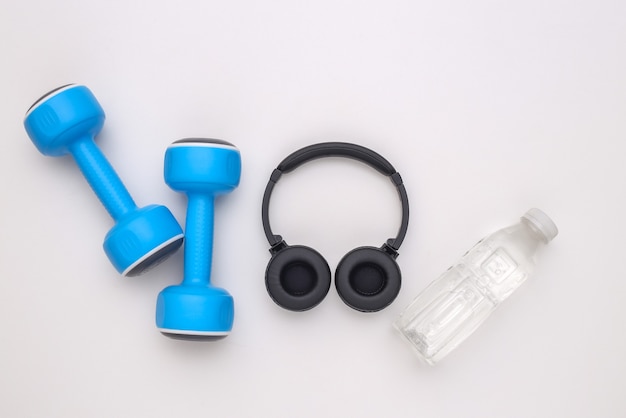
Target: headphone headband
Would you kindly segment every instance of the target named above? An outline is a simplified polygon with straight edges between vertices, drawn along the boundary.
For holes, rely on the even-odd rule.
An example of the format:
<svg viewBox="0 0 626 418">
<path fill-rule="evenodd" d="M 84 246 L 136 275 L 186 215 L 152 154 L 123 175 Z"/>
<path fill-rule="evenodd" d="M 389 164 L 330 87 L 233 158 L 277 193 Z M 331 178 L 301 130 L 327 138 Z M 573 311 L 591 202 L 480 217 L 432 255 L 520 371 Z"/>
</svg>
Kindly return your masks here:
<svg viewBox="0 0 626 418">
<path fill-rule="evenodd" d="M 362 146 L 350 143 L 336 142 L 327 142 L 315 144 L 299 149 L 288 156 L 278 165 L 277 169 L 283 173 L 287 173 L 294 170 L 301 165 L 312 160 L 327 157 L 342 157 L 351 158 L 360 161 L 369 165 L 384 175 L 389 176 L 396 172 L 393 166 L 384 158 L 379 154 L 369 149 Z"/>
<path fill-rule="evenodd" d="M 269 221 L 269 203 L 273 188 L 283 174 L 294 170 L 301 165 L 312 160 L 327 157 L 341 157 L 350 158 L 365 163 L 391 179 L 398 192 L 402 207 L 402 218 L 397 237 L 388 239 L 382 248 L 395 258 L 398 250 L 404 239 L 408 228 L 409 208 L 407 194 L 401 176 L 385 158 L 371 149 L 353 143 L 337 142 L 326 142 L 311 145 L 297 150 L 286 157 L 272 172 L 264 193 L 262 205 L 262 221 L 266 237 L 272 247 L 270 251 L 274 252 L 285 246 L 282 236 L 273 233 Z"/>
</svg>

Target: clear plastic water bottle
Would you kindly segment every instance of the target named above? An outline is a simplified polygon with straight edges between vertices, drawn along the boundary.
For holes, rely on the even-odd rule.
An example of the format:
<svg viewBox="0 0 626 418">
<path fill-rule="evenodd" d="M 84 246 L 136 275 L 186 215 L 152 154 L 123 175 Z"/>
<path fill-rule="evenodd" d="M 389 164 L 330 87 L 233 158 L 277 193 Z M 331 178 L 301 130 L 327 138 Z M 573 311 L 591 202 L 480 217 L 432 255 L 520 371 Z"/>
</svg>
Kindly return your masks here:
<svg viewBox="0 0 626 418">
<path fill-rule="evenodd" d="M 559 233 L 556 225 L 545 213 L 538 209 L 531 209 L 521 217 L 520 222 L 496 232 L 481 240 L 458 261 L 417 296 L 393 324 L 415 350 L 420 358 L 428 364 L 434 365 L 467 338 L 495 309 L 499 304 L 510 295 L 531 275 L 534 268 L 534 255 L 539 247 L 551 241 Z"/>
</svg>

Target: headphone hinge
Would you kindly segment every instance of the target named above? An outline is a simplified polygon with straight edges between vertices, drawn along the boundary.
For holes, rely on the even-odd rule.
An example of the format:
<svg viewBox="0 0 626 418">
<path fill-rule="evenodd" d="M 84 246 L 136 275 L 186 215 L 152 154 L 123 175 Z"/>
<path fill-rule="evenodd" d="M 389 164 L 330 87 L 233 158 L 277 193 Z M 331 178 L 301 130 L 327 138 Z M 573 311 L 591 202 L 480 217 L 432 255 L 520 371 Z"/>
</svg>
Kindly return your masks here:
<svg viewBox="0 0 626 418">
<path fill-rule="evenodd" d="M 382 252 L 383 251 L 393 258 L 393 260 L 397 258 L 399 254 L 396 248 L 392 247 L 395 240 L 391 239 L 389 239 L 386 243 L 385 242 L 381 248 Z"/>
<path fill-rule="evenodd" d="M 277 242 L 273 244 L 269 250 L 272 255 L 274 255 L 288 246 L 286 242 L 284 241 L 280 235 L 276 235 L 278 236 L 273 236 L 276 238 Z"/>
</svg>

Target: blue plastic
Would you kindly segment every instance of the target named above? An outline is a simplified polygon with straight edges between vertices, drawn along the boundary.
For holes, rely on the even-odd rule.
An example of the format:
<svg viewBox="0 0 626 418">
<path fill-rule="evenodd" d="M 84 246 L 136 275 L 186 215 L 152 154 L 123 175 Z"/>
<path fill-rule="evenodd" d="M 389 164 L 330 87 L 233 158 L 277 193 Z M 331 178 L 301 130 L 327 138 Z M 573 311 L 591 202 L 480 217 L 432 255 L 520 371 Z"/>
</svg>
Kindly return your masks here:
<svg viewBox="0 0 626 418">
<path fill-rule="evenodd" d="M 185 229 L 184 264 L 184 276 L 181 284 L 167 287 L 158 295 L 156 314 L 156 324 L 160 331 L 169 336 L 192 336 L 198 339 L 221 337 L 228 335 L 232 328 L 234 316 L 234 304 L 232 296 L 225 290 L 211 285 L 210 278 L 212 261 L 214 214 L 214 198 L 218 195 L 228 193 L 238 186 L 241 173 L 241 159 L 239 151 L 233 146 L 222 141 L 194 139 L 176 142 L 168 148 L 165 155 L 164 174 L 166 183 L 174 190 L 186 193 L 188 198 L 187 215 Z"/>
<path fill-rule="evenodd" d="M 148 258 L 155 255 L 159 251 L 163 250 L 170 245 L 177 246 L 174 250 L 182 245 L 183 233 L 182 229 L 171 213 L 164 205 L 149 205 L 135 210 L 117 219 L 117 223 L 110 229 L 105 238 L 103 245 L 105 252 L 117 270 L 126 275 Z M 154 261 L 150 267 L 154 267 L 166 258 L 161 257 Z"/>
<path fill-rule="evenodd" d="M 124 275 L 140 274 L 164 259 L 182 244 L 183 233 L 181 227 L 168 209 L 162 206 L 153 205 L 138 209 L 131 196 L 110 164 L 95 143 L 94 139 L 104 124 L 105 114 L 92 92 L 86 86 L 68 85 L 51 92 L 35 103 L 27 113 L 24 122 L 25 129 L 32 141 L 42 154 L 49 156 L 59 156 L 71 154 L 93 190 L 108 212 L 117 223 L 108 233 L 103 244 L 105 252 L 116 269 Z"/>
</svg>

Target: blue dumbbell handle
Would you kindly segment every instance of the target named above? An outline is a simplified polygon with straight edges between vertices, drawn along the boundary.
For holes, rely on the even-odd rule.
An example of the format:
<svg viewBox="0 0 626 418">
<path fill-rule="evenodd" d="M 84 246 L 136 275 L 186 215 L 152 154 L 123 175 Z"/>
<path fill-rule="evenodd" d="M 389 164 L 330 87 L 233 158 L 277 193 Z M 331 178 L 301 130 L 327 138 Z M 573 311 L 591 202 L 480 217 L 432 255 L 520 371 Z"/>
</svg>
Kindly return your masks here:
<svg viewBox="0 0 626 418">
<path fill-rule="evenodd" d="M 191 192 L 187 194 L 188 198 L 188 203 L 186 217 L 184 255 L 184 270 L 183 285 L 200 285 L 205 286 L 210 284 L 210 274 L 212 262 L 212 254 L 214 227 L 214 196 L 210 194 L 198 193 Z"/>
<path fill-rule="evenodd" d="M 75 160 L 91 187 L 94 191 L 113 219 L 118 220 L 129 212 L 138 208 L 119 177 L 104 155 L 90 137 L 85 137 L 72 142 L 68 147 Z"/>
</svg>

